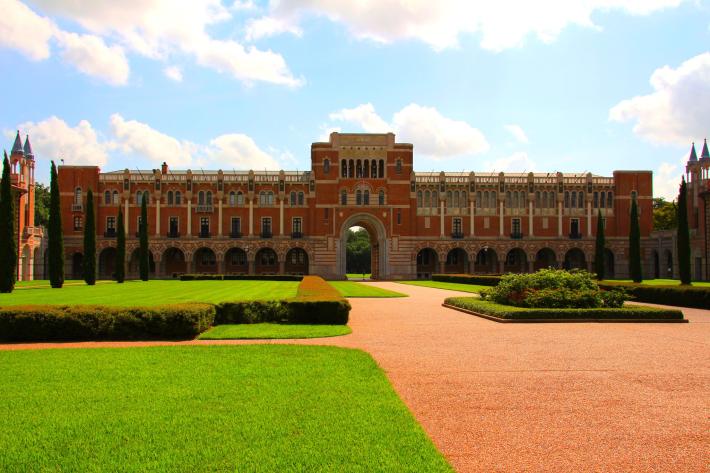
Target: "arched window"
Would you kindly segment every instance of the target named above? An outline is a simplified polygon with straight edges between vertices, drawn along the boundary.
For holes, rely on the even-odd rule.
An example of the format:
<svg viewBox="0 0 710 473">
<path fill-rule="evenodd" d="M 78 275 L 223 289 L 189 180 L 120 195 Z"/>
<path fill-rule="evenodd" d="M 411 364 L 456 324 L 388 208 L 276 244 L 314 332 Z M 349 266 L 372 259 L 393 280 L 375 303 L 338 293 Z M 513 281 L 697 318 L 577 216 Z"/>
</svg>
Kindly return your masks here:
<svg viewBox="0 0 710 473">
<path fill-rule="evenodd" d="M 82 191 L 81 187 L 77 187 L 75 188 L 74 197 L 74 204 L 81 205 L 82 203 Z"/>
<path fill-rule="evenodd" d="M 347 163 L 345 159 L 343 159 L 342 158 L 340 168 L 341 166 L 341 177 L 346 178 L 347 176 Z"/>
<path fill-rule="evenodd" d="M 107 190 L 107 191 L 104 192 L 104 204 L 111 204 L 111 192 Z"/>
<path fill-rule="evenodd" d="M 519 192 L 518 191 L 514 191 L 513 194 L 513 207 L 517 209 L 518 208 L 520 208 Z"/>
<path fill-rule="evenodd" d="M 397 159 L 396 162 L 396 174 L 401 174 L 402 172 L 402 161 L 401 159 Z"/>
<path fill-rule="evenodd" d="M 136 205 L 141 205 L 142 201 L 142 190 L 141 192 L 140 190 L 136 192 L 135 201 Z"/>
<path fill-rule="evenodd" d="M 356 205 L 361 205 L 362 203 L 362 191 L 358 189 L 356 192 Z"/>
<path fill-rule="evenodd" d="M 430 208 L 431 206 L 431 194 L 429 190 L 426 190 L 424 193 L 424 207 L 426 208 Z"/>
<path fill-rule="evenodd" d="M 482 206 L 482 195 L 481 191 L 477 191 L 476 194 L 476 208 L 481 208 Z"/>
<path fill-rule="evenodd" d="M 238 191 L 237 194 L 236 198 L 236 202 L 237 206 L 243 206 L 244 204 L 244 194 L 240 191 Z"/>
<path fill-rule="evenodd" d="M 459 191 L 454 191 L 453 194 L 453 207 L 455 208 L 459 208 L 460 206 L 460 195 Z"/>
<path fill-rule="evenodd" d="M 349 178 L 353 178 L 354 176 L 354 160 L 350 159 L 348 163 L 348 176 Z"/>
<path fill-rule="evenodd" d="M 536 191 L 535 199 L 535 205 L 538 209 L 541 205 L 541 193 L 538 191 Z"/>
<path fill-rule="evenodd" d="M 212 193 L 211 191 L 207 191 L 206 196 L 206 204 L 208 205 L 212 205 Z"/>
<path fill-rule="evenodd" d="M 606 201 L 605 196 L 606 198 L 606 194 L 603 190 L 601 193 L 600 191 L 600 198 L 599 207 L 601 208 L 605 208 L 606 206 Z"/>
<path fill-rule="evenodd" d="M 329 174 L 330 168 L 330 163 L 329 159 L 324 159 L 323 164 L 323 168 L 324 174 Z"/>
<path fill-rule="evenodd" d="M 484 191 L 483 196 L 483 207 L 486 208 L 490 208 L 489 193 L 488 191 Z"/>
<path fill-rule="evenodd" d="M 304 192 L 299 192 L 298 195 L 298 205 L 304 205 L 305 203 L 305 196 Z"/>
<path fill-rule="evenodd" d="M 169 205 L 173 205 L 174 203 L 174 196 L 173 191 L 168 191 L 167 196 L 167 204 Z"/>
<path fill-rule="evenodd" d="M 297 203 L 297 195 L 295 191 L 292 191 L 290 194 L 290 205 L 295 206 Z"/>
<path fill-rule="evenodd" d="M 378 205 L 384 205 L 385 203 L 385 194 L 384 190 L 380 190 L 378 196 Z M 380 161 L 381 163 L 384 161 Z"/>
<path fill-rule="evenodd" d="M 612 208 L 613 206 L 613 194 L 610 190 L 607 195 L 607 208 Z"/>
<path fill-rule="evenodd" d="M 549 208 L 554 208 L 555 206 L 555 198 L 556 198 L 554 190 L 548 193 L 549 201 Z"/>
<path fill-rule="evenodd" d="M 497 202 L 496 197 L 497 199 L 496 191 L 491 191 L 490 196 L 490 207 L 492 208 L 496 208 Z"/>
<path fill-rule="evenodd" d="M 570 207 L 572 208 L 576 208 L 577 206 L 577 193 L 576 191 L 572 191 L 571 194 L 571 202 Z"/>
<path fill-rule="evenodd" d="M 599 194 L 596 190 L 593 194 L 593 206 L 594 208 L 598 208 L 599 206 Z"/>
<path fill-rule="evenodd" d="M 369 177 L 370 173 L 369 160 L 367 159 L 366 158 L 363 162 L 363 169 L 364 177 L 367 178 Z"/>
<path fill-rule="evenodd" d="M 199 191 L 198 196 L 198 205 L 204 205 L 205 203 L 205 195 L 204 191 Z"/>
<path fill-rule="evenodd" d="M 365 189 L 363 195 L 363 204 L 365 205 L 369 205 L 370 201 L 370 199 L 369 190 Z"/>
<path fill-rule="evenodd" d="M 377 172 L 377 161 L 373 159 L 371 162 L 371 176 L 372 178 L 376 178 L 378 177 Z"/>
<path fill-rule="evenodd" d="M 143 195 L 143 199 L 144 197 L 148 206 L 150 204 L 150 200 L 149 193 L 148 191 L 144 191 Z M 142 205 L 142 200 L 141 203 Z"/>
<path fill-rule="evenodd" d="M 181 193 L 180 191 L 176 191 L 175 194 L 175 205 L 181 205 Z"/>
<path fill-rule="evenodd" d="M 506 207 L 510 208 L 512 205 L 512 196 L 511 191 L 507 191 L 506 194 Z"/>
<path fill-rule="evenodd" d="M 118 191 L 114 190 L 112 195 L 113 199 L 113 203 L 115 204 L 119 204 L 120 203 L 119 199 L 119 195 Z"/>
<path fill-rule="evenodd" d="M 347 205 L 347 191 L 345 190 L 341 190 L 341 205 Z"/>
<path fill-rule="evenodd" d="M 447 208 L 451 207 L 452 205 L 452 191 L 447 191 L 446 196 L 446 204 Z"/>
<path fill-rule="evenodd" d="M 356 177 L 359 178 L 363 177 L 362 164 L 362 162 L 359 158 L 356 162 Z"/>
<path fill-rule="evenodd" d="M 232 190 L 229 194 L 229 205 L 231 206 L 235 206 L 236 204 L 236 193 L 233 191 Z"/>
<path fill-rule="evenodd" d="M 422 203 L 423 197 L 422 192 L 420 189 L 417 193 L 417 207 L 420 208 L 422 207 Z"/>
<path fill-rule="evenodd" d="M 438 196 L 437 191 L 432 191 L 432 195 L 431 206 L 435 208 L 438 206 Z M 381 192 L 383 192 L 382 190 Z"/>
<path fill-rule="evenodd" d="M 549 201 L 548 203 L 548 198 L 547 191 L 544 191 L 542 194 L 542 200 L 541 207 L 548 207 Z"/>
<path fill-rule="evenodd" d="M 582 191 L 580 191 L 578 197 L 578 207 L 580 208 L 584 208 L 584 192 Z"/>
<path fill-rule="evenodd" d="M 570 204 L 570 195 L 569 191 L 565 191 L 564 196 L 564 206 L 565 208 L 569 208 Z"/>
<path fill-rule="evenodd" d="M 461 194 L 461 207 L 466 208 L 468 205 L 467 199 L 467 195 L 466 191 L 462 191 Z"/>
<path fill-rule="evenodd" d="M 379 178 L 383 178 L 385 177 L 385 173 L 384 160 L 380 159 L 379 162 L 378 174 Z"/>
</svg>

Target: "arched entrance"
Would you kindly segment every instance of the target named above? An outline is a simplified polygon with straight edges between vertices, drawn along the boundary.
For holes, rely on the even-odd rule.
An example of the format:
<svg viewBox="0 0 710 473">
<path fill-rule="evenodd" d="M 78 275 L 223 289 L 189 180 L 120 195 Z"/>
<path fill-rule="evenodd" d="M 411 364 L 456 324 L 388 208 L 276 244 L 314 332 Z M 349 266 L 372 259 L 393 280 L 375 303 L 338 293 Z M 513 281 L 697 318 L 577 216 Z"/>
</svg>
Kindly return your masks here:
<svg viewBox="0 0 710 473">
<path fill-rule="evenodd" d="M 336 265 L 337 271 L 337 275 L 343 278 L 346 278 L 346 264 L 347 256 L 346 254 L 348 230 L 352 227 L 362 227 L 367 231 L 370 238 L 371 246 L 371 277 L 374 279 L 385 279 L 389 276 L 388 259 L 388 251 L 387 236 L 385 227 L 379 219 L 373 215 L 368 213 L 360 213 L 351 216 L 344 221 L 340 228 L 340 237 L 338 243 Z"/>
<path fill-rule="evenodd" d="M 615 258 L 614 254 L 610 249 L 606 248 L 604 251 L 604 256 L 605 278 L 611 279 L 615 277 Z"/>
<path fill-rule="evenodd" d="M 232 248 L 226 251 L 224 265 L 225 263 L 225 273 L 238 274 L 247 274 L 248 272 L 247 254 L 242 248 Z"/>
<path fill-rule="evenodd" d="M 78 252 L 74 252 L 72 256 L 71 263 L 71 275 L 70 279 L 77 280 L 83 279 L 83 254 Z"/>
<path fill-rule="evenodd" d="M 557 267 L 556 256 L 553 250 L 549 248 L 542 248 L 537 252 L 535 261 L 534 266 L 535 271 L 540 269 L 553 268 Z"/>
<path fill-rule="evenodd" d="M 185 256 L 182 250 L 178 248 L 172 247 L 165 250 L 161 259 L 161 263 L 164 269 L 163 274 L 167 276 L 172 276 L 187 272 Z"/>
<path fill-rule="evenodd" d="M 431 275 L 437 272 L 438 257 L 436 252 L 430 248 L 424 248 L 418 252 L 416 259 L 416 267 L 417 279 L 427 279 L 431 277 Z"/>
<path fill-rule="evenodd" d="M 496 252 L 490 248 L 485 247 L 477 253 L 474 265 L 474 273 L 498 273 L 498 260 Z"/>
<path fill-rule="evenodd" d="M 673 278 L 673 256 L 671 250 L 665 250 L 664 255 L 664 273 L 662 277 L 667 278 Z"/>
<path fill-rule="evenodd" d="M 527 256 L 525 252 L 520 248 L 513 248 L 507 253 L 504 266 L 504 272 L 508 272 L 521 273 L 527 272 Z"/>
<path fill-rule="evenodd" d="M 464 274 L 468 272 L 468 256 L 465 250 L 461 248 L 454 248 L 448 252 L 445 265 L 444 272 L 452 274 Z"/>
<path fill-rule="evenodd" d="M 255 274 L 278 274 L 279 270 L 278 258 L 276 252 L 271 248 L 266 247 L 258 250 L 255 256 Z"/>
<path fill-rule="evenodd" d="M 194 257 L 194 269 L 195 273 L 217 273 L 217 265 L 216 256 L 213 250 L 206 247 L 202 247 L 195 252 Z"/>
<path fill-rule="evenodd" d="M 292 248 L 286 253 L 285 270 L 286 274 L 299 274 L 308 275 L 308 256 L 306 251 L 302 248 Z"/>
<path fill-rule="evenodd" d="M 584 252 L 578 248 L 571 248 L 565 255 L 564 265 L 564 269 L 570 270 L 573 269 L 587 269 L 586 261 Z"/>
<path fill-rule="evenodd" d="M 129 261 L 128 270 L 128 274 L 136 278 L 140 275 L 140 249 L 136 248 L 131 254 Z M 149 260 L 149 275 L 154 277 L 155 273 L 155 262 L 153 256 L 152 251 L 148 250 Z"/>
<path fill-rule="evenodd" d="M 104 279 L 111 279 L 114 277 L 116 257 L 117 252 L 115 247 L 110 247 L 102 250 L 99 256 L 99 270 L 98 274 L 99 278 Z"/>
</svg>

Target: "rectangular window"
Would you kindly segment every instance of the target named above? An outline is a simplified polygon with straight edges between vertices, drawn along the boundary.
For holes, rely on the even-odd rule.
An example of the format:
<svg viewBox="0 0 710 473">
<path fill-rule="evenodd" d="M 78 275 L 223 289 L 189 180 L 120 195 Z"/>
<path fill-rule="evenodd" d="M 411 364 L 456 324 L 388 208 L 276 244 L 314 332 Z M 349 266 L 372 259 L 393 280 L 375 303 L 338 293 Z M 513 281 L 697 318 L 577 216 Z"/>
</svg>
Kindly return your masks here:
<svg viewBox="0 0 710 473">
<path fill-rule="evenodd" d="M 543 217 L 542 222 L 542 228 L 544 229 L 548 229 L 549 225 L 549 220 L 547 217 Z"/>
<path fill-rule="evenodd" d="M 114 216 L 108 216 L 106 220 L 106 227 L 108 231 L 115 231 L 116 225 L 116 217 Z"/>
<path fill-rule="evenodd" d="M 576 237 L 580 236 L 579 229 L 579 219 L 573 218 L 575 219 L 571 219 L 570 226 L 570 236 L 572 237 Z"/>
<path fill-rule="evenodd" d="M 514 235 L 520 235 L 521 233 L 521 219 L 517 218 L 513 218 L 512 220 L 511 227 L 511 233 Z"/>
<path fill-rule="evenodd" d="M 241 235 L 241 222 L 239 217 L 232 217 L 231 220 L 231 225 L 230 229 L 231 233 L 231 236 L 235 237 Z"/>
<path fill-rule="evenodd" d="M 401 225 L 401 210 L 397 210 L 396 218 L 397 220 L 397 224 L 400 225 Z"/>
<path fill-rule="evenodd" d="M 79 216 L 75 216 L 73 221 L 74 225 L 74 230 L 77 231 L 82 230 L 83 224 L 82 219 L 83 218 Z"/>
<path fill-rule="evenodd" d="M 262 233 L 266 235 L 270 235 L 272 233 L 271 218 L 272 217 L 263 217 L 261 221 L 261 225 Z"/>
<path fill-rule="evenodd" d="M 210 225 L 209 218 L 207 217 L 201 217 L 200 220 L 200 235 L 204 237 L 208 237 L 210 233 Z"/>
<path fill-rule="evenodd" d="M 302 233 L 302 221 L 301 217 L 294 217 L 292 221 L 292 232 L 294 233 L 298 233 L 298 234 Z"/>
<path fill-rule="evenodd" d="M 179 232 L 179 221 L 177 216 L 173 216 L 169 217 L 169 234 L 173 236 L 177 236 Z"/>
<path fill-rule="evenodd" d="M 452 233 L 455 235 L 461 235 L 462 233 L 462 219 L 457 217 L 452 219 Z"/>
</svg>

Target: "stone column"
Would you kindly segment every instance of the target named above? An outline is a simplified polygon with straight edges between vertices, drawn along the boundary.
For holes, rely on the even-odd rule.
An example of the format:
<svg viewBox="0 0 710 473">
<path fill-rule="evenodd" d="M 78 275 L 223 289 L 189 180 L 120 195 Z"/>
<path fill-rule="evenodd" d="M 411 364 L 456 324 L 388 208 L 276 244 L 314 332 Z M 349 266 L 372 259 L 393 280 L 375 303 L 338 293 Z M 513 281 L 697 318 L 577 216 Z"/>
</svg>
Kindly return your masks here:
<svg viewBox="0 0 710 473">
<path fill-rule="evenodd" d="M 279 259 L 279 274 L 283 275 L 284 273 L 285 275 L 285 260 L 283 259 Z"/>
<path fill-rule="evenodd" d="M 445 203 L 444 199 L 440 199 L 440 237 L 443 238 L 445 234 Z"/>
<path fill-rule="evenodd" d="M 282 236 L 284 235 L 284 198 L 280 198 L 279 209 L 279 235 Z"/>
<path fill-rule="evenodd" d="M 223 218 L 222 213 L 223 215 L 223 203 L 221 198 L 219 198 L 218 201 L 218 236 L 222 237 L 223 231 L 223 221 L 222 223 Z"/>
<path fill-rule="evenodd" d="M 529 218 L 528 233 L 530 237 L 534 236 L 534 223 L 533 219 L 534 217 L 533 200 L 529 198 Z"/>
<path fill-rule="evenodd" d="M 253 199 L 249 199 L 249 232 L 248 234 L 250 237 L 253 236 L 253 200 L 255 199 L 251 198 Z"/>
<path fill-rule="evenodd" d="M 127 237 L 129 234 L 129 199 L 127 198 L 124 202 L 124 230 Z"/>
<path fill-rule="evenodd" d="M 161 203 L 160 199 L 156 199 L 156 211 L 155 232 L 155 236 L 158 237 L 160 236 L 160 217 Z"/>
<path fill-rule="evenodd" d="M 563 224 L 563 210 L 562 205 L 563 205 L 562 201 L 558 201 L 558 236 L 562 238 L 563 232 L 563 228 L 562 230 Z"/>
<path fill-rule="evenodd" d="M 188 237 L 192 235 L 192 212 L 191 197 L 187 202 L 187 235 Z"/>
<path fill-rule="evenodd" d="M 445 259 L 439 259 L 439 273 L 441 274 L 445 274 Z"/>
<path fill-rule="evenodd" d="M 470 201 L 470 236 L 475 236 L 475 201 L 473 197 Z"/>
<path fill-rule="evenodd" d="M 499 199 L 499 235 L 502 237 L 504 234 L 504 203 L 503 199 Z"/>
<path fill-rule="evenodd" d="M 592 236 L 592 202 L 588 200 L 587 203 L 587 236 L 590 237 Z"/>
</svg>

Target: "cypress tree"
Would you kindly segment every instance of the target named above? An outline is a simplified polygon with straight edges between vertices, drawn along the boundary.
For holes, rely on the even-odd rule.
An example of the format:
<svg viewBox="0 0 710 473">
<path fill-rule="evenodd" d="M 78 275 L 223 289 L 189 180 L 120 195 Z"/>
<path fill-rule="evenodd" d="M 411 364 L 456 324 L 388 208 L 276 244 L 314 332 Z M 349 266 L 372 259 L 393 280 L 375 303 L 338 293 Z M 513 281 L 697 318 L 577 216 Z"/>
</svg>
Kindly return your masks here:
<svg viewBox="0 0 710 473">
<path fill-rule="evenodd" d="M 51 288 L 62 288 L 64 280 L 64 250 L 61 217 L 60 196 L 57 178 L 57 170 L 54 161 L 51 162 L 50 186 L 50 208 L 48 226 L 48 269 Z"/>
<path fill-rule="evenodd" d="M 640 232 L 637 201 L 634 194 L 632 198 L 630 217 L 629 250 L 629 271 L 631 278 L 635 283 L 639 283 L 643 281 L 641 263 Z"/>
<path fill-rule="evenodd" d="M 601 209 L 599 209 L 596 233 L 594 265 L 597 280 L 603 280 L 605 277 L 605 263 L 604 259 L 605 247 L 605 239 L 603 219 Z"/>
<path fill-rule="evenodd" d="M 147 206 L 146 193 L 143 193 L 141 205 L 141 219 L 139 229 L 139 275 L 141 280 L 148 281 L 149 277 L 149 260 L 148 237 Z"/>
<path fill-rule="evenodd" d="M 14 288 L 16 279 L 17 261 L 17 245 L 15 231 L 15 213 L 13 195 L 11 185 L 10 162 L 5 151 L 4 156 L 2 174 L 2 180 L 0 184 L 0 292 L 5 293 L 10 293 Z"/>
<path fill-rule="evenodd" d="M 115 278 L 118 283 L 123 283 L 125 279 L 125 243 L 125 231 L 123 214 L 121 209 L 119 208 L 117 227 L 117 235 L 115 269 Z"/>
<path fill-rule="evenodd" d="M 688 220 L 687 203 L 687 184 L 683 176 L 679 192 L 677 210 L 677 246 L 679 273 L 681 284 L 686 285 L 691 284 L 691 277 L 690 260 L 691 256 Z"/>
<path fill-rule="evenodd" d="M 86 218 L 84 230 L 84 246 L 83 269 L 83 277 L 87 285 L 94 285 L 96 281 L 96 232 L 94 208 L 93 194 L 90 188 L 87 193 L 86 212 Z"/>
</svg>

